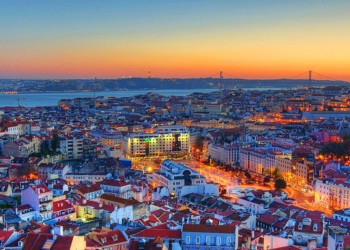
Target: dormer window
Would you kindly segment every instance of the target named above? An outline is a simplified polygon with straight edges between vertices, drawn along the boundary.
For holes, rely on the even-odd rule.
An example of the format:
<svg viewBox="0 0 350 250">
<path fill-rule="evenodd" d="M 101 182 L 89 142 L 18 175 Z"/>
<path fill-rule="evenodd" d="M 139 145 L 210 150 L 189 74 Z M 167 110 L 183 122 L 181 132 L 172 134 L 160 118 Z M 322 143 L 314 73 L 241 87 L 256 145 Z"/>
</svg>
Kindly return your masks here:
<svg viewBox="0 0 350 250">
<path fill-rule="evenodd" d="M 303 223 L 301 221 L 298 225 L 298 230 L 302 230 L 303 228 Z"/>
<path fill-rule="evenodd" d="M 315 233 L 318 229 L 318 224 L 316 222 L 313 226 L 313 230 Z"/>
</svg>

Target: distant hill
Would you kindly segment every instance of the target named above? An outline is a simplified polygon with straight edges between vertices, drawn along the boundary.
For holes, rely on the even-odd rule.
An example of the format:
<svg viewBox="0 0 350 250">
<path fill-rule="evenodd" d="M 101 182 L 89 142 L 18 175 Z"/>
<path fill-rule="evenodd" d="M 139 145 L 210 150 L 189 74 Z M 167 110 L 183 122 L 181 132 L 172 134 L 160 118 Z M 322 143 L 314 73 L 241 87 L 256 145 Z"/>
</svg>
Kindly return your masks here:
<svg viewBox="0 0 350 250">
<path fill-rule="evenodd" d="M 224 88 L 242 87 L 240 88 L 289 88 L 301 86 L 308 86 L 308 80 L 278 79 L 236 79 L 228 78 L 226 79 L 210 78 L 140 78 L 124 78 L 120 79 L 83 79 L 61 80 L 5 80 L 7 79 L 0 80 L 0 91 L 6 91 L 33 92 L 58 91 L 85 91 L 120 90 L 165 89 L 217 89 L 220 84 Z M 312 86 L 332 86 L 348 85 L 349 82 L 342 81 L 320 80 L 312 80 Z"/>
</svg>

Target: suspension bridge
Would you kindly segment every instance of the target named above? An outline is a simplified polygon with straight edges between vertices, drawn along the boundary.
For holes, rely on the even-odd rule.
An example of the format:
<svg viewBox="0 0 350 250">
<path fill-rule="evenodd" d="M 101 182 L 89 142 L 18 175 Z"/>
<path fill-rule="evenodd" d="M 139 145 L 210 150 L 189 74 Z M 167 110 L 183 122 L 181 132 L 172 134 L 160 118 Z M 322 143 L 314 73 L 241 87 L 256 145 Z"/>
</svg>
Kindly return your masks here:
<svg viewBox="0 0 350 250">
<path fill-rule="evenodd" d="M 327 81 L 336 81 L 340 83 L 349 84 L 349 82 L 345 80 L 339 79 L 314 71 L 310 70 L 291 76 L 278 79 L 261 80 L 253 79 L 245 79 L 236 75 L 236 76 L 226 72 L 222 71 L 218 71 L 211 75 L 203 78 L 209 78 L 214 86 L 216 85 L 218 89 L 232 89 L 241 87 L 242 84 L 246 85 L 247 84 L 252 85 L 251 81 L 256 83 L 254 87 L 261 88 L 272 87 L 266 85 L 273 82 L 280 81 L 288 82 L 291 84 L 296 86 L 300 86 L 310 88 L 315 87 L 319 87 L 323 85 L 327 85 Z M 145 78 L 151 79 L 152 78 L 156 79 L 162 77 L 152 76 L 150 69 L 148 70 Z M 132 76 L 129 77 L 132 78 Z"/>
<path fill-rule="evenodd" d="M 309 70 L 300 74 L 294 75 L 286 78 L 278 79 L 264 80 L 260 80 L 265 82 L 282 80 L 287 81 L 289 80 L 294 82 L 298 82 L 306 87 L 311 88 L 314 86 L 319 87 L 318 84 L 322 83 L 322 81 L 326 82 L 327 81 L 335 81 L 347 83 L 347 81 L 336 79 L 332 77 L 310 70 Z M 250 80 L 237 77 L 222 71 L 219 71 L 209 77 L 215 79 L 218 89 L 230 89 L 240 87 L 240 83 L 243 81 L 248 81 Z M 267 87 L 269 86 L 264 86 L 258 83 L 256 87 Z"/>
</svg>

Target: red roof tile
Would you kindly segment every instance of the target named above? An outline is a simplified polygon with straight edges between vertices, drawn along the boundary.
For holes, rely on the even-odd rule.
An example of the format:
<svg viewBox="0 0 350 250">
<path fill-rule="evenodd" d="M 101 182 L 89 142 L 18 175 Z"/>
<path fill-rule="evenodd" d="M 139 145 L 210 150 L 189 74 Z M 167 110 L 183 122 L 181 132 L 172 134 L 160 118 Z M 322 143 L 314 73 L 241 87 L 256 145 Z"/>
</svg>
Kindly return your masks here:
<svg viewBox="0 0 350 250">
<path fill-rule="evenodd" d="M 194 224 L 185 224 L 183 227 L 183 231 L 185 232 L 189 232 L 208 233 L 227 233 L 227 234 L 231 233 L 231 234 L 235 232 L 235 227 L 230 225 L 212 225 Z"/>
<path fill-rule="evenodd" d="M 181 230 L 179 229 L 172 230 L 168 228 L 167 222 L 163 224 L 150 228 L 148 228 L 136 234 L 132 235 L 132 237 L 149 238 L 155 238 L 158 236 L 159 236 L 164 239 L 181 239 Z"/>
</svg>

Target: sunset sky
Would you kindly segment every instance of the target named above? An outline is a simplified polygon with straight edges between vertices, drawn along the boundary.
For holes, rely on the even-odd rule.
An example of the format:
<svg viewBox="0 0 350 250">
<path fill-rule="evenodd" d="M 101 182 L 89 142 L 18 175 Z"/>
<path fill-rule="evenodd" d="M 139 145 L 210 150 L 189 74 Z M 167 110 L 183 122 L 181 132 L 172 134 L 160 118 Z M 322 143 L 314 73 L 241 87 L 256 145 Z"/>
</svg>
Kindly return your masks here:
<svg viewBox="0 0 350 250">
<path fill-rule="evenodd" d="M 0 78 L 112 78 L 126 76 L 147 76 L 148 69 L 154 77 L 208 77 L 221 70 L 234 77 L 247 78 L 291 78 L 310 69 L 336 79 L 350 80 L 350 0 L 228 0 L 213 1 L 197 0 L 124 0 L 36 0 L 32 1 L 10 0 L 0 0 Z"/>
</svg>

